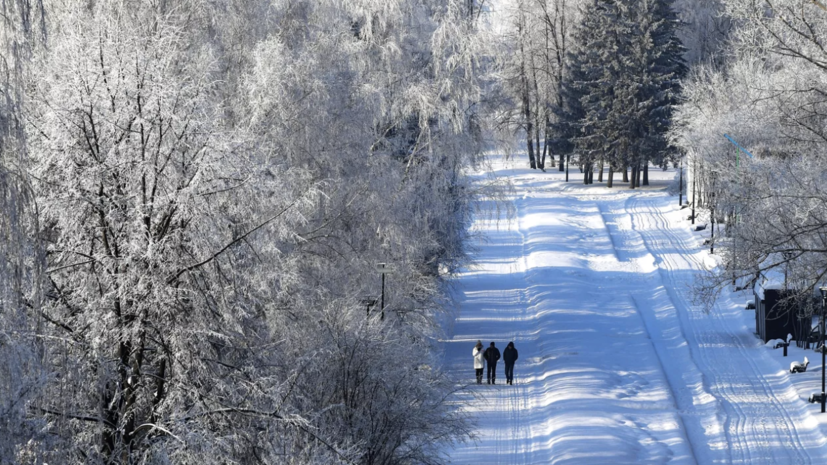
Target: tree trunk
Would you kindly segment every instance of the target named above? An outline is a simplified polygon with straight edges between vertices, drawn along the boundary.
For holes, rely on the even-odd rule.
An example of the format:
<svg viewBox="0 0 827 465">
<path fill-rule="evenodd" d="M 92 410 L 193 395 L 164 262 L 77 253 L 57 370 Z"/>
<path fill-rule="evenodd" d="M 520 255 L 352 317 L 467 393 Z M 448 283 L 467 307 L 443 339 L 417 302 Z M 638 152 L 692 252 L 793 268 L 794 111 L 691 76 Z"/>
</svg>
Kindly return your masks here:
<svg viewBox="0 0 827 465">
<path fill-rule="evenodd" d="M 527 123 L 527 136 L 526 140 L 528 153 L 530 164 L 530 169 L 536 169 L 537 167 L 532 138 L 531 134 L 532 132 L 532 124 L 529 120 Z M 530 109 L 526 106 L 526 116 L 530 115 Z M 526 101 L 526 105 L 529 103 Z"/>
<path fill-rule="evenodd" d="M 537 167 L 534 151 L 533 142 L 533 124 L 530 103 L 530 92 L 528 78 L 526 71 L 525 52 L 521 39 L 520 46 L 520 55 L 521 61 L 520 65 L 521 97 L 526 126 L 526 141 L 530 164 L 530 169 L 536 169 Z"/>
<path fill-rule="evenodd" d="M 648 172 L 648 162 L 647 160 L 644 164 L 643 169 L 643 179 L 642 184 L 643 186 L 647 186 L 649 185 Z"/>
<path fill-rule="evenodd" d="M 631 166 L 631 170 L 630 185 L 629 183 L 630 189 L 635 189 L 637 176 L 636 175 L 636 168 L 634 165 L 632 168 Z"/>
<path fill-rule="evenodd" d="M 564 163 L 564 158 L 565 158 L 567 162 L 569 155 L 566 155 L 565 157 L 561 154 L 559 162 L 559 170 L 560 172 L 567 171 L 567 166 L 564 166 L 564 164 L 567 165 L 567 163 Z"/>
<path fill-rule="evenodd" d="M 612 189 L 613 185 L 613 177 L 614 173 L 612 164 L 610 162 L 609 167 L 608 174 L 607 187 Z"/>
<path fill-rule="evenodd" d="M 591 164 L 589 166 L 588 174 L 589 184 L 593 184 L 594 166 L 595 165 Z"/>
<path fill-rule="evenodd" d="M 547 115 L 546 120 L 545 127 L 544 150 L 544 155 L 546 152 L 548 153 L 550 166 L 553 167 L 555 163 L 553 154 L 549 148 L 550 144 L 551 124 Z M 562 168 L 562 162 L 561 165 Z"/>
<path fill-rule="evenodd" d="M 565 166 L 565 181 L 568 182 L 569 180 L 569 169 L 570 159 L 570 155 L 566 155 L 565 157 L 566 161 Z M 561 155 L 561 159 L 562 161 L 562 157 Z"/>
<path fill-rule="evenodd" d="M 584 175 L 584 184 L 587 185 L 589 184 L 589 174 L 588 165 L 581 165 L 582 167 L 582 171 Z"/>
<path fill-rule="evenodd" d="M 541 123 L 541 93 L 539 89 L 537 74 L 538 67 L 535 62 L 535 54 L 531 53 L 530 56 L 530 63 L 531 77 L 535 96 L 534 107 L 534 132 L 537 162 L 539 168 L 544 171 L 545 153 L 545 149 L 541 159 L 541 150 L 540 145 L 542 124 Z"/>
<path fill-rule="evenodd" d="M 539 124 L 535 126 L 535 133 L 536 147 L 538 159 L 538 167 L 544 171 L 544 166 L 546 154 L 546 148 L 543 149 L 542 157 L 540 157 L 540 128 Z M 536 87 L 536 80 L 535 85 Z"/>
<path fill-rule="evenodd" d="M 638 163 L 636 167 L 636 187 L 640 187 L 641 186 L 641 182 L 642 170 L 639 163 Z"/>
<path fill-rule="evenodd" d="M 599 162 L 598 167 L 599 172 L 598 173 L 598 182 L 603 182 L 603 181 L 604 162 L 602 158 Z"/>
<path fill-rule="evenodd" d="M 548 149 L 548 144 L 546 143 L 543 148 L 542 156 L 539 163 L 539 167 L 544 170 L 546 157 Z M 537 134 L 537 142 L 538 152 L 539 150 L 540 142 L 539 131 L 538 129 Z M 553 165 L 553 160 L 551 161 L 552 165 Z"/>
<path fill-rule="evenodd" d="M 622 182 L 629 182 L 628 173 L 628 166 L 624 165 L 623 167 L 623 171 Z"/>
</svg>

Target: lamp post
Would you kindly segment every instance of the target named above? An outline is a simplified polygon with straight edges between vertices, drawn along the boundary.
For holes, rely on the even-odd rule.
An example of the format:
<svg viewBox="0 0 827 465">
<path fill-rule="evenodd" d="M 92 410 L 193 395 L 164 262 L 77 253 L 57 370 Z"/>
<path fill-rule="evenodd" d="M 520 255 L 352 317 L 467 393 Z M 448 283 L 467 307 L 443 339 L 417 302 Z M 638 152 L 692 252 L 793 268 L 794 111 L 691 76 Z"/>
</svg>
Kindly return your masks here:
<svg viewBox="0 0 827 465">
<path fill-rule="evenodd" d="M 715 197 L 714 190 L 711 194 L 713 204 L 711 206 L 711 226 L 710 235 L 711 233 L 710 242 L 710 254 L 714 254 L 714 243 L 715 221 L 714 195 Z"/>
<path fill-rule="evenodd" d="M 682 207 L 682 200 L 683 180 L 683 176 L 682 167 L 683 157 L 680 158 L 679 173 L 679 207 Z"/>
<path fill-rule="evenodd" d="M 736 148 L 736 167 L 738 167 L 739 163 L 739 155 L 742 151 L 747 154 L 750 158 L 754 158 L 753 154 L 752 154 L 741 146 L 732 138 L 728 135 L 727 134 L 723 134 L 723 136 L 731 142 Z"/>
<path fill-rule="evenodd" d="M 711 232 L 710 243 L 710 254 L 714 254 L 714 244 L 715 222 L 715 172 L 713 169 L 712 173 L 711 190 L 711 202 L 710 206 L 711 214 L 711 227 L 710 234 Z"/>
<path fill-rule="evenodd" d="M 825 404 L 827 401 L 827 396 L 825 386 L 825 356 L 827 353 L 825 350 L 825 342 L 824 338 L 825 332 L 825 302 L 827 299 L 827 286 L 823 286 L 819 288 L 822 298 L 820 324 L 820 331 L 819 338 L 821 343 L 820 347 L 822 356 L 822 389 L 820 394 L 812 394 L 808 400 L 811 404 L 817 402 L 821 404 L 821 412 L 825 414 Z"/>
<path fill-rule="evenodd" d="M 378 301 L 374 298 L 367 297 L 360 300 L 361 304 L 366 306 L 367 315 L 369 318 L 370 312 L 370 308 L 376 304 L 377 302 Z"/>
<path fill-rule="evenodd" d="M 822 357 L 822 386 L 820 402 L 821 404 L 821 412 L 825 414 L 825 401 L 827 400 L 827 396 L 825 393 L 825 347 L 824 343 L 825 327 L 825 300 L 827 300 L 827 287 L 820 287 L 822 298 L 820 325 L 821 353 Z"/>
<path fill-rule="evenodd" d="M 693 183 L 693 194 L 692 203 L 691 220 L 691 224 L 694 225 L 695 223 L 695 210 L 697 195 L 696 190 L 697 168 L 697 162 L 693 159 L 693 167 L 692 171 Z"/>
<path fill-rule="evenodd" d="M 731 137 L 726 134 L 722 134 L 729 142 L 735 146 L 736 150 L 736 170 L 738 170 L 737 178 L 740 180 L 740 153 L 743 152 L 751 158 L 754 158 L 753 154 L 744 148 Z M 737 231 L 733 235 L 733 287 L 735 284 L 735 271 L 734 267 L 737 262 L 735 255 L 737 252 L 737 242 L 736 242 L 738 234 Z M 738 214 L 737 207 L 735 208 L 733 225 L 737 225 Z M 739 197 L 741 194 L 739 191 Z M 729 224 L 726 226 L 729 228 Z"/>
</svg>

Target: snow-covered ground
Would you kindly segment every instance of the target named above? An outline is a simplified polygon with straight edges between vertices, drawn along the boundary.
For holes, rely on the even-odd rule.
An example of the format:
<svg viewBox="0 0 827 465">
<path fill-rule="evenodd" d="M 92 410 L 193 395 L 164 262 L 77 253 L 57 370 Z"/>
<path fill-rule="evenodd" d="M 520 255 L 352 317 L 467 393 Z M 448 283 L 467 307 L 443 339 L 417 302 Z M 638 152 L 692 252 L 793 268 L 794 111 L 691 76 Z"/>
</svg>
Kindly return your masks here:
<svg viewBox="0 0 827 465">
<path fill-rule="evenodd" d="M 754 334 L 754 312 L 742 310 L 748 297 L 742 293 L 724 294 L 710 314 L 692 304 L 690 287 L 697 273 L 714 262 L 685 218 L 689 211 L 677 209 L 677 198 L 665 192 L 676 173 L 650 170 L 650 186 L 633 191 L 620 182 L 611 190 L 598 183 L 585 187 L 576 167 L 568 184 L 557 170 L 543 172 L 526 169 L 523 158 L 515 162 L 495 160 L 495 174 L 509 179 L 516 188 L 511 200 L 517 213 L 514 221 L 479 219 L 472 226 L 486 238 L 476 245 L 475 265 L 456 276 L 460 310 L 446 348 L 446 365 L 467 388 L 457 399 L 477 422 L 477 440 L 448 450 L 453 463 L 488 464 L 759 463 L 827 463 L 827 414 L 819 414 L 819 405 L 806 403 L 807 395 L 820 390 L 820 355 L 792 347 L 788 359 L 764 345 Z M 497 385 L 475 385 L 471 349 L 479 338 L 486 348 L 492 340 L 501 350 L 512 340 L 519 352 L 513 387 L 505 384 L 503 362 L 498 363 Z M 811 359 L 807 373 L 789 375 L 789 361 Z"/>
</svg>

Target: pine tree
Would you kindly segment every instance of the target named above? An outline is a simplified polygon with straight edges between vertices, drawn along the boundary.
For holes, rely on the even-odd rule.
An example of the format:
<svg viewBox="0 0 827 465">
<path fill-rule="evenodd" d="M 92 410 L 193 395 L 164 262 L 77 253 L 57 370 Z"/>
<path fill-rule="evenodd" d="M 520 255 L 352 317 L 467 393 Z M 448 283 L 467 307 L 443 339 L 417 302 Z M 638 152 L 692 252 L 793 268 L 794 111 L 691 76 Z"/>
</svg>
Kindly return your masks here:
<svg viewBox="0 0 827 465">
<path fill-rule="evenodd" d="M 555 126 L 559 149 L 577 149 L 581 163 L 587 170 L 598 159 L 610 164 L 608 186 L 612 187 L 614 170 L 627 166 L 632 168 L 630 188 L 639 185 L 640 171 L 651 161 L 663 164 L 669 148 L 665 135 L 671 124 L 672 107 L 677 103 L 680 87 L 680 79 L 686 71 L 682 58 L 683 48 L 676 34 L 678 22 L 669 0 L 596 0 L 584 10 L 583 19 L 575 34 L 577 46 L 569 56 L 563 96 L 564 104 L 556 110 L 560 122 Z"/>
<path fill-rule="evenodd" d="M 581 165 L 590 165 L 596 142 L 596 137 L 590 137 L 593 133 L 586 113 L 594 109 L 599 90 L 599 82 L 603 73 L 599 51 L 605 48 L 603 35 L 595 32 L 604 30 L 607 20 L 604 12 L 609 5 L 603 0 L 595 0 L 585 7 L 581 14 L 584 19 L 574 31 L 574 46 L 567 55 L 567 62 L 564 72 L 560 104 L 554 108 L 557 121 L 552 127 L 553 136 L 552 141 L 553 150 L 563 155 L 569 155 L 577 148 Z M 600 116 L 592 113 L 592 118 Z"/>
<path fill-rule="evenodd" d="M 652 86 L 650 90 L 652 95 L 649 119 L 648 141 L 645 148 L 650 160 L 661 166 L 667 161 L 666 156 L 672 151 L 665 134 L 671 128 L 673 109 L 680 101 L 681 80 L 686 74 L 687 68 L 683 59 L 686 50 L 677 35 L 680 22 L 673 7 L 673 0 L 642 0 L 652 5 L 651 27 L 650 32 L 653 45 L 650 50 L 652 52 L 646 63 L 652 78 Z"/>
<path fill-rule="evenodd" d="M 671 6 L 671 0 L 625 0 L 631 22 L 634 26 L 629 51 L 629 73 L 634 95 L 633 103 L 635 107 L 628 108 L 628 120 L 636 126 L 632 134 L 632 153 L 627 154 L 627 158 L 634 170 L 645 169 L 650 162 L 660 165 L 666 162 L 669 152 L 669 145 L 665 136 L 671 125 L 672 109 L 677 102 L 680 89 L 680 79 L 685 73 L 685 66 L 682 58 L 684 49 L 676 35 L 678 20 Z M 637 185 L 638 174 L 633 180 L 633 187 Z M 648 184 L 648 180 L 644 178 L 644 184 Z"/>
</svg>

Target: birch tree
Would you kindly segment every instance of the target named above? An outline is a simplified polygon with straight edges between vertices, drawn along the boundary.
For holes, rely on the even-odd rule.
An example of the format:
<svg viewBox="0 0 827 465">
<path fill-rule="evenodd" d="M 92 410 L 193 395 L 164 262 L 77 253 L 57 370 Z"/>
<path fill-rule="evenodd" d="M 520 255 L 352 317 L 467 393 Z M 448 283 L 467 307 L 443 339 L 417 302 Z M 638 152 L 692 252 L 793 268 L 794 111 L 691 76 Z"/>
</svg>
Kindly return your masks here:
<svg viewBox="0 0 827 465">
<path fill-rule="evenodd" d="M 525 131 L 525 141 L 530 167 L 544 169 L 547 156 L 554 165 L 554 148 L 551 130 L 556 118 L 553 108 L 560 105 L 563 67 L 570 36 L 569 25 L 572 21 L 575 3 L 564 0 L 520 0 L 507 12 L 508 22 L 502 34 L 504 42 L 501 52 L 503 56 L 502 67 L 503 83 L 510 100 L 504 103 L 506 109 L 501 115 L 501 124 L 520 132 Z"/>
</svg>

